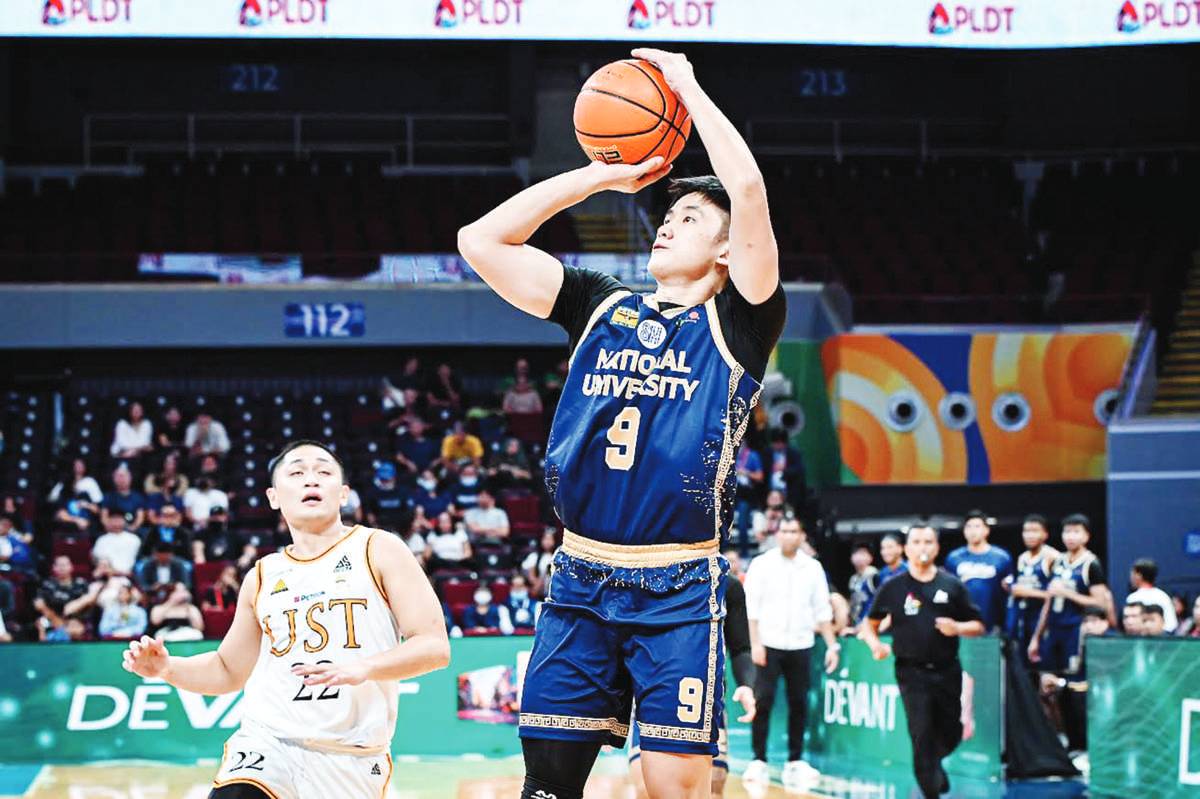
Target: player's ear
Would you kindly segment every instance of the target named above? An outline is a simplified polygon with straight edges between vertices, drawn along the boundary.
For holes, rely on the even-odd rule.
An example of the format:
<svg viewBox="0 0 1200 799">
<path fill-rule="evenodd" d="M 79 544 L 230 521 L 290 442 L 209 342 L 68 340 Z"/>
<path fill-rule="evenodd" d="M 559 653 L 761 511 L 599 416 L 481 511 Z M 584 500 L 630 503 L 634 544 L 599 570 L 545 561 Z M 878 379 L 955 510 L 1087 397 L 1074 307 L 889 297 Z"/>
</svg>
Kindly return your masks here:
<svg viewBox="0 0 1200 799">
<path fill-rule="evenodd" d="M 339 507 L 345 506 L 348 501 L 350 490 L 350 488 L 347 484 L 343 483 L 339 490 Z"/>
<path fill-rule="evenodd" d="M 273 486 L 266 489 L 266 494 L 270 508 L 274 510 L 279 510 L 279 503 L 277 493 Z"/>
<path fill-rule="evenodd" d="M 725 235 L 717 240 L 716 244 L 718 252 L 714 262 L 719 266 L 728 269 L 729 265 L 730 244 L 727 229 Z"/>
</svg>

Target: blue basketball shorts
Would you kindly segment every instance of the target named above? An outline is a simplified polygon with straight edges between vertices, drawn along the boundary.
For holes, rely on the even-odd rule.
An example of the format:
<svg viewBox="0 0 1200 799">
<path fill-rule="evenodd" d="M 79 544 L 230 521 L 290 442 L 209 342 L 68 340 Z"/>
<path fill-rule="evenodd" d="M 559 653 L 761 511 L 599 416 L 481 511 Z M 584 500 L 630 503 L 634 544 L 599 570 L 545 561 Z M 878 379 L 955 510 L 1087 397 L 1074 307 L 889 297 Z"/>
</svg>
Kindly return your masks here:
<svg viewBox="0 0 1200 799">
<path fill-rule="evenodd" d="M 1052 672 L 1061 676 L 1078 674 L 1082 667 L 1081 625 L 1058 626 L 1050 625 L 1039 645 L 1040 664 L 1038 665 L 1039 671 Z"/>
<path fill-rule="evenodd" d="M 687 622 L 674 626 L 653 627 L 606 621 L 585 610 L 551 605 L 544 605 L 524 680 L 519 727 L 521 737 L 592 741 L 623 748 L 629 734 L 632 708 L 636 701 L 637 717 L 634 721 L 643 750 L 717 756 L 723 715 L 724 653 L 722 619 Z"/>
</svg>

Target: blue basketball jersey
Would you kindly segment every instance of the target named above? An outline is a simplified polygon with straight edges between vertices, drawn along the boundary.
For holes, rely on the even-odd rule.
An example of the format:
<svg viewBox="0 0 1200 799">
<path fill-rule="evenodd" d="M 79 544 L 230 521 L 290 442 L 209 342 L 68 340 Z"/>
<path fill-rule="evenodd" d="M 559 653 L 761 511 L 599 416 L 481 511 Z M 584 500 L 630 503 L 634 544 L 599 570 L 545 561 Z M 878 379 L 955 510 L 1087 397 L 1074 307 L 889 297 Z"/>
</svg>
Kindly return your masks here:
<svg viewBox="0 0 1200 799">
<path fill-rule="evenodd" d="M 1047 547 L 1048 551 L 1042 552 L 1034 559 L 1027 550 L 1019 554 L 1013 586 L 1021 586 L 1037 590 L 1046 590 L 1053 576 L 1053 566 L 1058 554 Z M 1006 630 L 1010 636 L 1018 636 L 1025 632 L 1032 633 L 1037 623 L 1045 600 L 1028 597 L 1017 597 L 1010 594 L 1008 600 Z"/>
<path fill-rule="evenodd" d="M 726 565 L 716 552 L 731 522 L 735 491 L 734 459 L 762 385 L 733 358 L 724 340 L 714 298 L 694 307 L 663 310 L 650 297 L 621 291 L 608 296 L 594 312 L 576 347 L 548 440 L 545 470 L 547 490 L 569 536 L 558 556 L 548 602 L 587 609 L 609 620 L 668 625 L 720 615 L 718 583 Z M 641 589 L 633 593 L 607 590 L 622 586 Z"/>
<path fill-rule="evenodd" d="M 1052 581 L 1058 581 L 1067 584 L 1069 588 L 1079 594 L 1088 595 L 1092 580 L 1091 575 L 1094 570 L 1099 570 L 1099 562 L 1095 553 L 1085 550 L 1072 562 L 1070 552 L 1065 552 L 1057 558 L 1054 566 Z M 1082 606 L 1066 597 L 1052 597 L 1050 601 L 1049 623 L 1056 626 L 1079 626 L 1083 617 Z"/>
</svg>

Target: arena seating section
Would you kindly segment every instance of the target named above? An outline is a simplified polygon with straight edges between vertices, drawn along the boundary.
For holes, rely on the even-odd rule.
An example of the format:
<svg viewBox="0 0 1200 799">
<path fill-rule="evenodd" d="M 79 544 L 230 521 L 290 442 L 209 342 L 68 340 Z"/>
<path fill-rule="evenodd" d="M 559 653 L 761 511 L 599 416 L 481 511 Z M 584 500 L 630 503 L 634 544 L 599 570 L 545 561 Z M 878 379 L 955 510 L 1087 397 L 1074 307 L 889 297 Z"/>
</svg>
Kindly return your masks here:
<svg viewBox="0 0 1200 799">
<path fill-rule="evenodd" d="M 918 163 L 911 159 L 862 159 L 837 163 L 823 158 L 763 161 L 787 279 L 841 280 L 853 295 L 857 322 L 1011 322 L 1128 320 L 1153 307 L 1159 320 L 1166 319 L 1197 237 L 1197 194 L 1184 188 L 1200 169 L 1196 160 L 1153 158 L 1048 165 L 1026 225 L 1023 220 L 1023 184 L 1016 179 L 1012 160 L 984 159 Z M 46 180 L 35 197 L 27 182 L 12 181 L 0 206 L 0 279 L 7 281 L 136 280 L 136 254 L 143 252 L 302 252 L 307 273 L 352 277 L 377 269 L 379 252 L 452 252 L 457 228 L 520 188 L 513 176 L 410 176 L 383 179 L 377 168 L 348 164 L 320 169 L 304 164 L 231 163 L 220 165 L 158 166 L 139 179 L 84 177 L 72 188 L 63 180 Z M 568 214 L 549 222 L 535 243 L 558 253 L 578 250 L 581 244 Z"/>
</svg>

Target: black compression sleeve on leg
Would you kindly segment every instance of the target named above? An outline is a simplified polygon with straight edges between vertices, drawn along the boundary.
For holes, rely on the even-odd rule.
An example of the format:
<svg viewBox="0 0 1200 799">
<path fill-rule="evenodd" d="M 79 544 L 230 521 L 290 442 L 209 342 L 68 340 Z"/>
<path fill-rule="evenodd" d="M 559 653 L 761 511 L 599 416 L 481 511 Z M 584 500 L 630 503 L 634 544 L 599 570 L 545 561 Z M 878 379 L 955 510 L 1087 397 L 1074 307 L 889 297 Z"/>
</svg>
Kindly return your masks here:
<svg viewBox="0 0 1200 799">
<path fill-rule="evenodd" d="M 253 784 L 237 782 L 229 784 L 213 789 L 209 795 L 209 799 L 270 799 L 270 795 Z"/>
<path fill-rule="evenodd" d="M 584 786 L 601 747 L 600 742 L 574 741 L 526 738 L 522 742 L 526 771 L 526 777 L 521 795 L 522 799 L 582 799 Z"/>
</svg>

